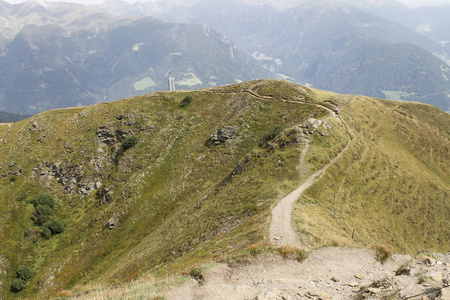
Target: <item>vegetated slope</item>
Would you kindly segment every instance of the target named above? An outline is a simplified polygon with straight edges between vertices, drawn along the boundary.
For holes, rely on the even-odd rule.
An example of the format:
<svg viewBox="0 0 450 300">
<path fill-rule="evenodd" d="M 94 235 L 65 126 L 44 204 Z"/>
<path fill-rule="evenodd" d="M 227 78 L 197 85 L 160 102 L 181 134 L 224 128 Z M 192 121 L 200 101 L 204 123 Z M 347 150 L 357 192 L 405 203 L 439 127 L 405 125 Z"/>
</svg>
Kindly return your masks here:
<svg viewBox="0 0 450 300">
<path fill-rule="evenodd" d="M 289 135 L 293 126 L 304 123 L 311 117 L 320 118 L 328 113 L 323 108 L 256 97 L 247 92 L 233 92 L 250 87 L 262 94 L 278 89 L 279 96 L 312 99 L 308 91 L 301 87 L 281 82 L 264 84 L 257 82 L 207 91 L 192 92 L 192 102 L 183 108 L 179 105 L 189 92 L 160 93 L 92 106 L 46 112 L 7 128 L 0 128 L 2 145 L 1 156 L 1 210 L 5 217 L 1 222 L 1 255 L 7 259 L 9 274 L 1 279 L 6 293 L 19 265 L 30 265 L 36 274 L 19 296 L 32 295 L 37 288 L 41 296 L 52 294 L 58 290 L 101 278 L 121 280 L 134 278 L 150 269 L 159 272 L 176 262 L 168 271 L 179 270 L 211 256 L 224 258 L 264 238 L 264 227 L 274 201 L 300 181 L 296 169 L 301 141 L 296 130 Z M 54 195 L 56 203 L 51 217 L 65 224 L 64 233 L 53 235 L 48 239 L 41 238 L 45 227 L 31 220 L 38 210 L 29 201 L 44 193 Z M 284 149 L 261 148 L 259 144 L 263 136 L 281 130 L 281 126 L 287 129 Z M 138 137 L 138 143 L 125 151 L 121 144 L 132 136 Z"/>
<path fill-rule="evenodd" d="M 170 70 L 175 79 L 176 89 L 189 89 L 228 84 L 254 79 L 268 78 L 273 76 L 250 56 L 240 51 L 237 46 L 215 31 L 200 25 L 166 23 L 150 17 L 136 18 L 114 16 L 97 8 L 65 3 L 45 3 L 30 1 L 25 3 L 9 6 L 4 17 L 0 16 L 0 24 L 9 29 L 4 36 L 0 36 L 0 110 L 18 113 L 35 113 L 50 109 L 98 103 L 106 100 L 110 101 L 156 91 L 168 90 L 166 73 Z"/>
<path fill-rule="evenodd" d="M 392 149 L 401 149 L 412 158 L 404 170 L 388 164 L 370 165 L 374 173 L 362 172 L 348 186 L 348 191 L 366 189 L 366 182 L 356 181 L 364 175 L 397 171 L 397 179 L 408 186 L 416 184 L 407 167 L 415 165 L 419 174 L 427 174 L 420 185 L 434 184 L 436 188 L 429 192 L 428 210 L 435 219 L 425 225 L 430 236 L 442 236 L 441 243 L 436 239 L 430 239 L 427 249 L 448 250 L 448 207 L 441 205 L 448 193 L 448 116 L 428 105 L 390 102 L 372 99 L 356 99 L 349 103 L 352 98 L 310 89 L 282 81 L 255 81 L 229 86 L 189 92 L 156 93 L 111 103 L 45 112 L 9 127 L 0 127 L 1 150 L 0 155 L 0 209 L 3 217 L 0 221 L 0 268 L 8 271 L 0 279 L 3 284 L 3 295 L 20 298 L 29 296 L 47 298 L 59 291 L 90 282 L 118 283 L 138 277 L 149 272 L 160 276 L 185 271 L 208 260 L 224 260 L 254 252 L 267 243 L 271 208 L 285 195 L 343 151 L 352 135 L 351 144 L 336 163 L 329 167 L 317 184 L 332 184 L 346 172 L 332 172 L 334 166 L 341 168 L 349 158 L 378 155 L 376 137 L 382 134 Z M 357 240 L 351 241 L 352 220 L 339 237 L 343 244 L 366 245 L 377 242 L 385 243 L 397 250 L 414 250 L 424 245 L 408 228 L 421 229 L 421 220 L 411 219 L 392 227 L 392 231 L 404 233 L 406 246 L 393 242 L 388 235 L 366 235 L 367 239 L 360 238 L 359 232 L 382 232 L 396 211 L 383 207 L 387 219 L 385 223 L 363 219 L 358 228 Z M 317 232 L 321 224 L 301 221 L 299 226 L 309 225 L 305 232 L 314 238 L 305 242 L 316 244 L 326 243 L 334 237 L 334 232 Z M 24 289 L 16 294 L 9 291 L 19 266 L 30 266 L 34 274 L 27 282 Z M 415 218 L 413 189 L 400 189 L 403 213 Z M 318 198 L 307 197 L 308 201 L 318 203 L 309 210 L 325 207 L 330 196 L 321 194 L 333 189 L 317 190 L 314 184 L 310 190 Z M 344 119 L 347 129 L 322 106 L 334 107 L 330 100 L 344 108 Z M 403 139 L 397 138 L 397 133 L 383 132 L 375 124 L 377 117 L 387 126 L 399 126 L 398 133 Z M 52 195 L 55 199 L 51 209 L 44 210 L 38 196 L 43 194 Z M 360 193 L 357 204 L 369 206 L 373 199 L 372 194 Z M 304 164 L 299 166 L 299 157 L 308 140 L 309 145 Z M 400 153 L 386 153 L 386 159 L 401 159 Z M 391 187 L 392 178 L 387 178 L 379 188 Z M 317 215 L 329 224 L 327 210 L 323 216 Z M 368 212 L 364 211 L 357 215 L 362 219 Z M 337 215 L 343 215 L 343 209 L 337 209 Z"/>
<path fill-rule="evenodd" d="M 353 138 L 349 150 L 334 164 L 328 170 L 316 184 L 306 191 L 297 203 L 294 214 L 294 224 L 297 230 L 304 233 L 302 241 L 312 246 L 331 244 L 371 246 L 375 243 L 385 244 L 397 251 L 415 253 L 422 250 L 441 251 L 448 252 L 450 248 L 450 232 L 446 229 L 450 224 L 450 209 L 448 201 L 450 195 L 449 148 L 450 118 L 447 114 L 429 106 L 361 97 L 352 97 L 341 116 L 351 130 Z"/>
</svg>

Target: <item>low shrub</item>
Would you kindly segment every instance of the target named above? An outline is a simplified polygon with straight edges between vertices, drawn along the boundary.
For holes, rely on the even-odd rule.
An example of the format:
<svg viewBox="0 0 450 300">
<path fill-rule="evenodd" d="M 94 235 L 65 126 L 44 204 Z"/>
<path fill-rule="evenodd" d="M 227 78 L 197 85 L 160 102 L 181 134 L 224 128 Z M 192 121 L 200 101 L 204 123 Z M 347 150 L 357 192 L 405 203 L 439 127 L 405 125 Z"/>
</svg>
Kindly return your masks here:
<svg viewBox="0 0 450 300">
<path fill-rule="evenodd" d="M 180 102 L 179 107 L 181 108 L 186 106 L 190 104 L 193 100 L 193 99 L 192 95 L 188 95 Z"/>
<path fill-rule="evenodd" d="M 375 257 L 376 261 L 383 263 L 387 261 L 392 255 L 392 253 L 389 248 L 384 245 L 379 244 L 372 247 L 375 251 Z"/>
<path fill-rule="evenodd" d="M 285 258 L 293 259 L 302 262 L 307 259 L 308 255 L 308 252 L 304 250 L 294 246 L 290 245 L 284 245 L 279 248 L 278 249 L 281 255 Z"/>
<path fill-rule="evenodd" d="M 36 199 L 32 200 L 33 205 L 36 207 L 39 205 L 43 205 L 52 208 L 54 207 L 55 203 L 53 196 L 46 194 L 40 194 Z"/>
<path fill-rule="evenodd" d="M 189 275 L 199 283 L 203 283 L 203 277 L 201 273 L 201 269 L 199 267 L 192 269 L 189 273 Z"/>
<path fill-rule="evenodd" d="M 249 254 L 254 257 L 258 256 L 262 254 L 263 254 L 267 247 L 267 245 L 263 243 L 257 243 L 259 244 L 255 244 L 248 247 Z"/>
<path fill-rule="evenodd" d="M 260 140 L 259 145 L 262 149 L 263 148 L 267 147 L 268 142 L 272 140 L 277 136 L 283 131 L 284 131 L 284 127 L 282 126 L 276 126 L 268 133 L 263 135 Z"/>
<path fill-rule="evenodd" d="M 19 192 L 16 196 L 16 201 L 23 201 L 25 200 L 27 196 L 26 193 L 22 192 Z"/>
<path fill-rule="evenodd" d="M 122 149 L 125 150 L 126 150 L 134 146 L 138 143 L 138 138 L 135 136 L 128 136 L 122 143 Z"/>
<path fill-rule="evenodd" d="M 35 213 L 38 215 L 44 215 L 49 216 L 53 214 L 52 208 L 46 205 L 39 205 L 41 204 L 37 205 L 35 209 Z"/>
<path fill-rule="evenodd" d="M 45 227 L 49 229 L 53 235 L 60 234 L 64 232 L 64 226 L 61 221 L 55 220 L 53 220 L 44 225 L 46 226 Z"/>
<path fill-rule="evenodd" d="M 45 223 L 49 221 L 50 217 L 51 216 L 46 215 L 42 215 L 37 213 L 38 212 L 34 212 L 31 218 L 35 225 L 40 226 L 44 225 Z"/>
<path fill-rule="evenodd" d="M 403 275 L 410 276 L 411 274 L 411 268 L 405 263 L 406 264 L 402 264 L 397 270 L 395 274 L 397 276 Z"/>
<path fill-rule="evenodd" d="M 25 282 L 29 281 L 33 276 L 34 274 L 32 270 L 32 269 L 27 266 L 22 265 L 18 268 L 17 275 L 19 279 L 21 279 Z"/>
<path fill-rule="evenodd" d="M 17 293 L 24 289 L 25 285 L 25 283 L 20 279 L 14 279 L 11 285 L 11 290 L 12 292 Z"/>
<path fill-rule="evenodd" d="M 47 239 L 51 238 L 52 234 L 51 230 L 49 228 L 45 227 L 44 227 L 40 233 L 40 236 L 45 239 Z"/>
</svg>

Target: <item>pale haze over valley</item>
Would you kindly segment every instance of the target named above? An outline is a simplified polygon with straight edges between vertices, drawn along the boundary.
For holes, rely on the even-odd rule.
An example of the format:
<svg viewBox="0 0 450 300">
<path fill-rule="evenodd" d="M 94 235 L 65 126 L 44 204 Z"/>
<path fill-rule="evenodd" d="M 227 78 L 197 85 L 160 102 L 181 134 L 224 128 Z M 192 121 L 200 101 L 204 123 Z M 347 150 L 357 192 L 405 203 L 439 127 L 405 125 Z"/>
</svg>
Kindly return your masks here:
<svg viewBox="0 0 450 300">
<path fill-rule="evenodd" d="M 320 89 L 347 94 L 355 94 L 397 100 L 408 100 L 431 104 L 445 111 L 450 111 L 450 42 L 448 14 L 450 9 L 450 0 L 326 0 L 224 0 L 220 1 L 184 0 L 82 0 L 48 1 L 49 5 L 42 0 L 6 0 L 17 4 L 11 5 L 1 1 L 0 27 L 5 28 L 0 34 L 0 70 L 0 110 L 10 113 L 31 114 L 59 107 L 76 106 L 116 100 L 167 89 L 167 74 L 169 69 L 173 77 L 176 89 L 197 89 L 256 79 L 271 78 L 282 79 Z M 68 11 L 64 2 L 77 2 L 89 6 L 73 5 Z M 441 7 L 428 6 L 449 4 Z"/>
<path fill-rule="evenodd" d="M 409 7 L 428 6 L 450 5 L 450 0 L 398 0 Z M 102 0 L 89 0 L 91 1 L 83 0 L 60 1 L 62 0 L 55 1 L 53 0 L 49 0 L 46 2 L 68 2 L 88 4 L 95 4 L 102 3 Z M 142 0 L 138 1 L 134 0 L 125 0 L 130 3 L 139 2 L 158 2 L 158 0 Z M 21 3 L 26 1 L 24 0 L 8 0 L 5 2 L 14 3 Z M 258 3 L 271 2 L 271 1 L 260 0 L 258 1 L 246 1 L 249 2 L 254 2 Z M 288 1 L 291 2 L 293 1 Z"/>
</svg>

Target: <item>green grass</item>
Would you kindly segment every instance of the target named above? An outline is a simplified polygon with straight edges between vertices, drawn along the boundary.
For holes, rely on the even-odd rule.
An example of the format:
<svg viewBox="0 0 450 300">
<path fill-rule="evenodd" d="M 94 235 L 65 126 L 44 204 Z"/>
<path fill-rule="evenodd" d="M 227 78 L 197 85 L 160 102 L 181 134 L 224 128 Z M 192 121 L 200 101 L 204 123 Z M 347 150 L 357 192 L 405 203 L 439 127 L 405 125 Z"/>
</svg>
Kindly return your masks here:
<svg viewBox="0 0 450 300">
<path fill-rule="evenodd" d="M 388 245 L 393 251 L 413 253 L 425 249 L 436 251 L 448 251 L 450 247 L 450 236 L 448 231 L 450 210 L 447 203 L 450 183 L 448 153 L 450 123 L 447 115 L 430 106 L 411 103 L 384 101 L 361 97 L 358 97 L 341 115 L 355 137 L 347 153 L 323 175 L 321 179 L 306 192 L 295 208 L 295 226 L 300 231 L 308 233 L 308 242 L 315 246 L 330 244 L 333 239 L 344 245 L 369 247 L 376 243 Z M 355 229 L 355 239 L 350 239 Z M 336 211 L 337 219 L 331 216 Z M 369 106 L 371 113 L 366 113 Z"/>
<path fill-rule="evenodd" d="M 246 93 L 175 92 L 155 94 L 82 108 L 50 111 L 1 131 L 2 138 L 9 141 L 2 152 L 2 170 L 7 170 L 10 161 L 23 170 L 12 185 L 8 178 L 0 179 L 3 186 L 1 199 L 8 217 L 7 230 L 1 233 L 5 239 L 3 254 L 17 265 L 28 259 L 36 274 L 19 297 L 34 294 L 36 288 L 41 298 L 79 284 L 87 284 L 94 280 L 124 282 L 134 279 L 151 270 L 156 274 L 173 274 L 204 261 L 241 255 L 247 247 L 266 239 L 268 213 L 275 202 L 299 182 L 296 167 L 300 151 L 297 144 L 280 148 L 276 143 L 269 149 L 262 149 L 258 146 L 261 136 L 280 125 L 289 130 L 313 115 L 319 116 L 325 114 L 323 109 L 313 106 L 256 98 Z M 55 216 L 65 224 L 65 232 L 46 240 L 34 242 L 23 236 L 23 232 L 33 226 L 30 216 L 34 207 L 25 201 L 13 201 L 19 193 L 31 198 L 42 193 L 54 195 L 56 204 Z M 127 132 L 140 142 L 120 153 L 121 141 L 112 146 L 99 143 L 97 128 L 104 125 Z M 81 180 L 74 185 L 73 194 L 67 192 L 56 178 L 40 178 L 39 172 L 50 172 L 55 165 L 64 169 L 63 173 L 81 175 Z M 233 124 L 237 129 L 239 136 L 223 145 L 206 147 L 206 142 L 215 129 Z M 94 192 L 86 196 L 76 194 L 82 189 L 77 185 L 102 181 L 102 187 L 114 190 L 111 199 L 102 204 Z M 115 230 L 103 229 L 110 217 L 117 217 L 120 222 Z M 189 106 L 179 109 L 179 102 L 191 93 L 194 100 Z M 242 174 L 230 175 L 237 165 L 244 169 Z M 10 205 L 16 206 L 17 214 L 11 215 Z M 33 171 L 39 164 L 42 169 L 38 172 Z M 43 142 L 36 141 L 45 134 Z M 51 282 L 45 279 L 54 276 Z"/>
<path fill-rule="evenodd" d="M 310 175 L 321 168 L 342 151 L 351 138 L 338 121 L 324 109 L 315 105 L 329 99 L 343 107 L 342 114 L 352 139 L 350 147 L 301 198 L 295 210 L 295 225 L 313 246 L 338 243 L 342 245 L 365 246 L 384 244 L 396 251 L 413 251 L 424 248 L 439 251 L 448 250 L 448 198 L 448 116 L 425 105 L 342 96 L 306 88 L 282 81 L 253 81 L 234 85 L 199 91 L 157 93 L 99 105 L 46 112 L 8 127 L 0 125 L 0 138 L 3 142 L 0 154 L 0 174 L 21 170 L 12 182 L 9 175 L 0 179 L 0 229 L 0 254 L 7 259 L 10 273 L 0 278 L 5 283 L 2 293 L 10 299 L 32 297 L 48 298 L 61 293 L 69 295 L 76 286 L 102 285 L 103 292 L 111 283 L 122 284 L 146 276 L 155 276 L 156 280 L 181 273 L 211 261 L 235 261 L 275 251 L 268 246 L 268 231 L 272 207 Z M 34 208 L 30 200 L 41 194 L 54 195 L 54 217 L 64 224 L 65 231 L 48 239 L 33 239 L 23 234 L 36 228 L 31 218 Z M 298 167 L 300 154 L 305 146 L 299 125 L 307 124 L 309 118 L 326 119 L 325 136 L 315 133 L 304 135 L 310 142 L 304 166 Z M 25 289 L 15 296 L 8 289 L 18 267 L 25 263 L 33 269 L 34 275 Z M 234 126 L 238 135 L 217 146 L 206 145 L 210 135 L 223 126 Z M 118 139 L 115 145 L 102 144 L 96 130 L 105 124 L 117 132 Z M 101 181 L 101 189 L 114 191 L 106 199 L 97 194 L 98 189 L 87 195 L 80 194 L 82 187 Z M 263 148 L 259 146 L 262 137 L 272 132 L 275 128 L 283 128 Z M 62 178 L 79 178 L 69 193 L 58 180 Z M 131 135 L 139 142 L 123 152 L 122 143 Z M 190 94 L 194 101 L 180 109 L 179 103 Z M 111 218 L 118 220 L 115 230 L 104 227 Z M 356 229 L 355 240 L 351 239 L 352 229 Z M 56 178 L 50 176 L 56 168 Z"/>
</svg>

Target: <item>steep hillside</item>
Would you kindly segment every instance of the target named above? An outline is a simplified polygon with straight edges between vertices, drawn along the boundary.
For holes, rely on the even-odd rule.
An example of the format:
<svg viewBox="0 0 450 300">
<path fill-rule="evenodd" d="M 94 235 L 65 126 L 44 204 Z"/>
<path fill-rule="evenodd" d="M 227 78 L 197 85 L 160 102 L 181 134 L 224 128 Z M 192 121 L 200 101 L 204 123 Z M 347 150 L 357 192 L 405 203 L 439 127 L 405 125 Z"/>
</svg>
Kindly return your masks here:
<svg viewBox="0 0 450 300">
<path fill-rule="evenodd" d="M 0 110 L 18 113 L 35 113 L 50 109 L 98 103 L 158 91 L 168 90 L 167 73 L 170 69 L 175 79 L 175 89 L 189 89 L 228 84 L 254 79 L 271 78 L 271 73 L 258 64 L 255 59 L 239 50 L 235 44 L 213 30 L 200 25 L 189 25 L 166 23 L 150 17 L 141 18 L 117 17 L 97 8 L 74 4 L 30 1 L 21 4 L 10 5 L 4 16 L 0 16 L 0 24 L 9 29 L 0 38 Z"/>
<path fill-rule="evenodd" d="M 329 244 L 360 245 L 386 244 L 400 252 L 415 253 L 424 250 L 449 252 L 450 248 L 450 231 L 446 229 L 449 225 L 450 207 L 448 201 L 450 195 L 449 148 L 450 119 L 448 115 L 436 109 L 416 103 L 407 103 L 353 96 L 348 98 L 341 117 L 349 127 L 352 137 L 352 141 L 349 148 L 298 201 L 294 213 L 294 226 L 299 232 L 303 232 L 303 242 L 312 247 Z"/>
<path fill-rule="evenodd" d="M 107 284 L 120 283 L 148 274 L 163 276 L 181 273 L 210 260 L 225 261 L 268 250 L 271 210 L 279 200 L 339 155 L 299 202 L 302 207 L 295 213 L 297 226 L 305 243 L 314 246 L 338 241 L 341 245 L 364 246 L 382 242 L 397 251 L 408 252 L 424 248 L 439 251 L 449 251 L 449 207 L 445 204 L 449 191 L 448 154 L 450 118 L 432 106 L 339 95 L 310 89 L 283 81 L 253 81 L 230 86 L 194 91 L 155 93 L 110 103 L 45 112 L 9 127 L 0 125 L 0 187 L 0 206 L 2 217 L 0 221 L 0 262 L 2 294 L 10 298 L 38 297 L 47 298 L 76 285 L 95 282 Z M 330 113 L 336 103 L 342 109 L 341 120 Z M 395 236 L 402 235 L 402 242 L 384 233 L 388 229 Z M 16 294 L 10 291 L 11 285 L 25 288 Z M 329 203 L 337 193 L 336 210 Z M 352 228 L 357 228 L 356 238 L 351 240 Z M 430 221 L 423 223 L 423 209 Z M 322 228 L 336 225 L 330 232 Z M 336 211 L 337 219 L 332 218 L 330 212 Z"/>
</svg>

